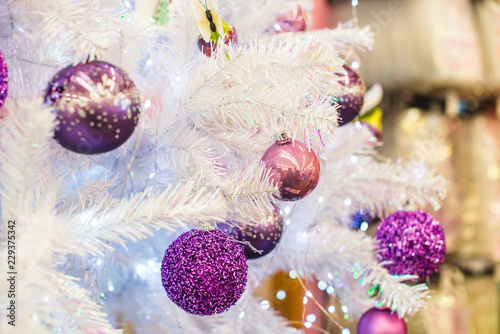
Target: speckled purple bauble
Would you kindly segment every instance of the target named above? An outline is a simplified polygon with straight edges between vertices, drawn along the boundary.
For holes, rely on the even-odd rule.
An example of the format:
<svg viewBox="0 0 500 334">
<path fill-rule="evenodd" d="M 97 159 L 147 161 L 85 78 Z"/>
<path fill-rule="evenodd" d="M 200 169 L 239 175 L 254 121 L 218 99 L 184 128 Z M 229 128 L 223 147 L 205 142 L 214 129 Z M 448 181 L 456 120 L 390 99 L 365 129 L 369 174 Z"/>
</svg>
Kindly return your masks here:
<svg viewBox="0 0 500 334">
<path fill-rule="evenodd" d="M 298 141 L 293 141 L 289 138 L 275 142 L 264 154 L 261 159 L 267 168 L 271 170 L 271 180 L 277 185 L 279 190 L 275 197 L 284 201 L 295 201 L 303 198 L 313 191 L 319 182 L 320 170 L 320 164 L 314 151 L 308 149 L 306 145 Z"/>
<path fill-rule="evenodd" d="M 380 249 L 380 261 L 393 261 L 385 266 L 392 275 L 417 275 L 420 279 L 424 279 L 437 271 L 444 259 L 444 255 L 446 250 L 444 234 L 443 230 L 438 221 L 426 212 L 418 210 L 419 211 L 401 211 L 394 213 L 383 219 L 379 225 L 374 237 L 378 240 Z"/>
<path fill-rule="evenodd" d="M 283 228 L 283 220 L 277 208 L 274 213 L 254 226 L 250 225 L 240 228 L 227 224 L 220 224 L 219 229 L 228 235 L 239 241 L 248 242 L 256 249 L 262 252 L 262 253 L 255 252 L 250 246 L 244 244 L 244 252 L 247 259 L 257 259 L 271 252 L 275 248 L 281 237 Z"/>
<path fill-rule="evenodd" d="M 357 334 L 407 334 L 407 326 L 404 320 L 399 318 L 397 314 L 392 312 L 388 309 L 382 309 L 372 308 L 363 314 L 358 323 L 357 328 Z"/>
<path fill-rule="evenodd" d="M 2 107 L 7 97 L 8 89 L 8 72 L 6 64 L 4 60 L 4 56 L 0 51 L 0 108 Z"/>
<path fill-rule="evenodd" d="M 217 45 L 217 41 L 213 41 L 205 42 L 206 41 L 202 38 L 204 37 L 199 36 L 197 44 L 199 49 L 205 56 L 210 57 L 212 56 L 212 53 L 214 49 Z M 224 44 L 229 45 L 229 43 L 237 44 L 236 43 L 238 42 L 238 38 L 235 27 L 229 25 L 227 33 L 225 33 L 224 40 Z"/>
<path fill-rule="evenodd" d="M 85 154 L 96 154 L 110 151 L 122 145 L 132 134 L 138 122 L 141 106 L 140 94 L 127 74 L 117 67 L 102 61 L 94 61 L 89 63 L 68 66 L 57 73 L 52 79 L 46 90 L 45 103 L 55 108 L 59 122 L 55 130 L 54 137 L 59 144 L 72 151 Z"/>
<path fill-rule="evenodd" d="M 348 65 L 344 64 L 343 67 L 347 74 L 339 74 L 339 76 L 343 78 L 338 82 L 344 87 L 342 95 L 331 98 L 340 105 L 337 110 L 339 114 L 339 119 L 338 123 L 340 127 L 350 122 L 357 117 L 362 107 L 366 90 L 366 88 L 360 76 L 352 69 Z"/>
<path fill-rule="evenodd" d="M 193 230 L 181 234 L 166 250 L 161 269 L 162 283 L 168 296 L 175 304 L 188 313 L 198 315 L 211 315 L 220 313 L 227 310 L 238 301 L 245 289 L 247 281 L 247 265 L 243 250 L 239 245 L 222 232 L 218 230 L 208 231 Z"/>
</svg>

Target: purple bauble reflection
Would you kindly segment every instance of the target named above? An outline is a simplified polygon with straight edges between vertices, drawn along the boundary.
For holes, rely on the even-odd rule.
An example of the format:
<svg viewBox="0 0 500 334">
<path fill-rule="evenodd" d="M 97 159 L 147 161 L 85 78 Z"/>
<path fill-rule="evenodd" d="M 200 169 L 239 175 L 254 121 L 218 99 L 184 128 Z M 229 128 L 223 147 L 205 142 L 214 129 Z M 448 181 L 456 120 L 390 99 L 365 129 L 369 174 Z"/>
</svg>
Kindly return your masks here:
<svg viewBox="0 0 500 334">
<path fill-rule="evenodd" d="M 6 63 L 5 63 L 3 54 L 0 51 L 0 108 L 2 107 L 7 97 L 8 91 L 8 72 Z"/>
<path fill-rule="evenodd" d="M 392 261 L 392 263 L 384 265 L 392 275 L 417 275 L 420 279 L 424 279 L 434 273 L 438 271 L 440 266 L 443 261 L 446 250 L 444 232 L 438 221 L 426 212 L 418 210 L 419 211 L 402 211 L 396 212 L 383 219 L 379 225 L 375 234 L 377 240 L 381 249 L 379 261 Z"/>
<path fill-rule="evenodd" d="M 404 319 L 400 319 L 396 313 L 392 313 L 390 309 L 382 309 L 372 308 L 363 314 L 358 323 L 357 328 L 357 334 L 407 334 L 407 326 Z"/>
<path fill-rule="evenodd" d="M 277 141 L 265 152 L 261 159 L 265 164 L 268 169 L 271 169 L 271 180 L 278 186 L 279 190 L 275 197 L 284 201 L 293 201 L 298 200 L 304 197 L 314 190 L 318 183 L 320 174 L 320 164 L 314 151 L 308 149 L 306 145 L 298 141 L 293 142 L 290 138 L 283 141 Z"/>
<path fill-rule="evenodd" d="M 339 108 L 337 110 L 339 114 L 339 119 L 338 123 L 340 127 L 350 122 L 357 117 L 363 105 L 364 97 L 366 90 L 366 88 L 360 76 L 352 69 L 348 65 L 344 64 L 343 67 L 347 74 L 339 74 L 340 77 L 344 77 L 339 82 L 344 88 L 341 95 L 337 97 L 333 97 L 333 100 L 339 104 Z"/>
<path fill-rule="evenodd" d="M 238 301 L 245 289 L 247 281 L 248 269 L 244 253 L 239 244 L 229 238 L 222 232 L 217 230 L 209 231 L 193 230 L 181 234 L 166 250 L 162 263 L 161 271 L 162 283 L 169 298 L 179 307 L 188 313 L 198 315 L 211 315 L 221 313 L 227 310 Z"/>
<path fill-rule="evenodd" d="M 210 57 L 212 56 L 213 51 L 217 44 L 217 42 L 215 41 L 210 40 L 209 42 L 204 42 L 206 41 L 202 38 L 204 37 L 199 36 L 197 44 L 199 49 L 205 56 Z M 237 44 L 238 40 L 238 36 L 237 35 L 236 30 L 233 26 L 229 26 L 229 28 L 227 32 L 224 37 L 224 43 L 227 45 L 231 44 L 229 43 Z"/>
<path fill-rule="evenodd" d="M 74 152 L 86 154 L 94 154 L 108 152 L 122 145 L 132 134 L 138 122 L 141 106 L 140 94 L 126 73 L 117 67 L 103 61 L 94 61 L 89 63 L 68 66 L 57 73 L 52 79 L 46 90 L 45 103 L 55 108 L 59 123 L 55 129 L 54 138 L 64 147 Z"/>
<path fill-rule="evenodd" d="M 275 208 L 275 212 L 265 219 L 257 223 L 257 225 L 247 225 L 241 228 L 236 227 L 228 224 L 220 224 L 219 229 L 231 237 L 239 241 L 248 242 L 256 249 L 263 253 L 260 254 L 247 245 L 244 245 L 244 252 L 247 259 L 257 259 L 271 252 L 275 248 L 281 237 L 283 226 L 283 220 L 277 208 Z"/>
<path fill-rule="evenodd" d="M 281 15 L 277 17 L 277 22 L 274 26 L 275 33 L 288 32 L 298 32 L 306 30 L 306 23 L 305 16 L 302 10 L 301 6 L 297 6 L 297 7 L 287 14 Z"/>
</svg>

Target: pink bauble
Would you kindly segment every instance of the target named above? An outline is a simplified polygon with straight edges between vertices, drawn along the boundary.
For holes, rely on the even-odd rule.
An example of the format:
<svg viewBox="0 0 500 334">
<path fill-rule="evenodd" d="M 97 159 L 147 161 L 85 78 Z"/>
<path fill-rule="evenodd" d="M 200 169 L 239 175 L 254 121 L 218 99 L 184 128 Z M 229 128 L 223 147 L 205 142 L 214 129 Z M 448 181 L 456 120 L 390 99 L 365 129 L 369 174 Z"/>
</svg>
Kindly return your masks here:
<svg viewBox="0 0 500 334">
<path fill-rule="evenodd" d="M 363 314 L 358 323 L 357 330 L 357 334 L 407 334 L 407 327 L 404 319 L 400 319 L 397 314 L 392 312 L 388 309 L 382 309 L 372 308 Z"/>
<path fill-rule="evenodd" d="M 318 184 L 320 172 L 320 165 L 316 155 L 313 150 L 309 150 L 306 145 L 298 141 L 294 141 L 290 138 L 280 141 L 276 141 L 264 154 L 261 159 L 265 164 L 268 169 L 271 169 L 271 180 L 278 186 L 279 190 L 275 197 L 284 201 L 293 201 L 301 199 L 310 193 Z"/>
<path fill-rule="evenodd" d="M 274 24 L 275 33 L 288 32 L 300 32 L 306 30 L 306 20 L 303 12 L 301 6 L 298 6 L 288 13 L 277 17 L 277 23 Z"/>
</svg>

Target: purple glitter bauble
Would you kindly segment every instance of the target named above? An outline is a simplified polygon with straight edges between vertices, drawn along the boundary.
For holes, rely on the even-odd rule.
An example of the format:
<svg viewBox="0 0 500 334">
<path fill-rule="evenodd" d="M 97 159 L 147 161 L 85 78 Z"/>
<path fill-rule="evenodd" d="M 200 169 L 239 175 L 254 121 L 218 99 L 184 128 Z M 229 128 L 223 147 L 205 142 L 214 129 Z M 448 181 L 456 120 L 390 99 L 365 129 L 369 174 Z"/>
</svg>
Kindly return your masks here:
<svg viewBox="0 0 500 334">
<path fill-rule="evenodd" d="M 210 57 L 212 56 L 212 53 L 218 42 L 210 40 L 209 42 L 204 42 L 206 41 L 202 38 L 204 37 L 199 36 L 197 44 L 199 49 L 205 56 Z M 236 44 L 238 41 L 238 35 L 237 37 L 236 29 L 232 26 L 227 26 L 229 27 L 227 33 L 225 33 L 224 40 L 224 44 L 228 45 L 231 43 Z"/>
<path fill-rule="evenodd" d="M 141 106 L 140 94 L 126 73 L 117 67 L 103 61 L 94 61 L 89 63 L 68 66 L 57 73 L 52 79 L 46 90 L 45 103 L 55 108 L 59 122 L 55 129 L 54 138 L 64 147 L 74 152 L 86 154 L 94 154 L 108 152 L 122 145 L 132 134 L 138 122 Z"/>
<path fill-rule="evenodd" d="M 275 142 L 264 154 L 261 159 L 265 164 L 266 168 L 271 169 L 271 180 L 277 185 L 279 190 L 275 197 L 284 201 L 295 201 L 303 198 L 315 189 L 318 183 L 320 174 L 320 164 L 314 151 L 308 149 L 306 145 L 298 141 L 293 141 L 289 138 L 282 141 Z"/>
<path fill-rule="evenodd" d="M 4 56 L 0 51 L 0 108 L 2 107 L 7 97 L 8 89 L 8 72 L 6 64 L 4 60 Z"/>
<path fill-rule="evenodd" d="M 259 222 L 256 226 L 248 225 L 240 228 L 227 224 L 220 224 L 219 229 L 228 235 L 239 241 L 248 242 L 256 249 L 262 252 L 262 253 L 255 252 L 250 246 L 244 244 L 244 252 L 247 259 L 257 259 L 271 252 L 275 248 L 281 237 L 283 226 L 283 219 L 276 208 L 275 212 L 266 219 Z"/>
<path fill-rule="evenodd" d="M 374 237 L 378 240 L 380 249 L 380 261 L 393 261 L 385 266 L 392 275 L 417 275 L 420 279 L 424 279 L 437 271 L 443 261 L 446 249 L 443 229 L 435 219 L 426 212 L 418 210 L 419 211 L 401 211 L 394 213 L 383 219 L 379 225 Z"/>
<path fill-rule="evenodd" d="M 382 309 L 372 308 L 363 314 L 358 323 L 357 328 L 357 334 L 407 334 L 407 326 L 404 320 L 399 318 L 397 314 L 392 312 L 388 309 Z"/>
<path fill-rule="evenodd" d="M 238 301 L 246 287 L 248 270 L 243 250 L 239 245 L 222 232 L 218 230 L 208 231 L 193 230 L 181 234 L 166 250 L 161 269 L 162 283 L 168 296 L 175 304 L 188 313 L 198 315 L 211 315 L 220 313 L 227 310 Z"/>
<path fill-rule="evenodd" d="M 363 105 L 364 97 L 366 90 L 366 88 L 360 76 L 345 63 L 343 67 L 347 74 L 339 74 L 340 77 L 344 78 L 338 82 L 345 88 L 342 91 L 342 95 L 333 97 L 333 100 L 340 106 L 337 110 L 339 115 L 339 119 L 338 123 L 340 127 L 350 122 L 357 117 Z"/>
<path fill-rule="evenodd" d="M 277 17 L 277 23 L 273 25 L 275 33 L 288 32 L 300 32 L 306 30 L 306 21 L 305 16 L 302 10 L 301 6 L 297 6 L 297 7 L 287 14 L 281 15 Z"/>
</svg>

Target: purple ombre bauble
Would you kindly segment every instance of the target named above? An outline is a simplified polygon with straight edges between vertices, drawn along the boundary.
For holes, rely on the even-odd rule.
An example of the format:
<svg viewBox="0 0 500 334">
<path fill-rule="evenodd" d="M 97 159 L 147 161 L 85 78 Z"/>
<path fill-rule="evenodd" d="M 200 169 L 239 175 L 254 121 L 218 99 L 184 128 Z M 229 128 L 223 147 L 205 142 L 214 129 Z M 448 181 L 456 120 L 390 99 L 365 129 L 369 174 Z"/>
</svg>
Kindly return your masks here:
<svg viewBox="0 0 500 334">
<path fill-rule="evenodd" d="M 7 97 L 8 89 L 8 71 L 6 63 L 5 63 L 3 54 L 0 51 L 0 108 L 2 107 Z"/>
<path fill-rule="evenodd" d="M 87 63 L 68 66 L 61 70 L 53 77 L 46 90 L 45 103 L 53 108 L 57 113 L 58 124 L 55 129 L 54 137 L 59 144 L 72 151 L 85 154 L 96 154 L 110 151 L 122 145 L 132 134 L 138 122 L 141 106 L 141 100 L 140 95 L 135 85 L 125 72 L 113 65 L 102 61 L 94 61 Z"/>
<path fill-rule="evenodd" d="M 399 318 L 397 314 L 388 309 L 384 309 L 372 308 L 363 314 L 358 323 L 357 328 L 357 334 L 407 334 L 407 326 L 404 319 Z"/>
<path fill-rule="evenodd" d="M 350 122 L 358 116 L 363 104 L 366 88 L 361 78 L 352 68 L 345 64 L 342 66 L 346 73 L 337 75 L 342 78 L 338 80 L 342 88 L 341 94 L 332 98 L 339 106 L 337 110 L 339 115 L 339 119 L 338 123 L 340 127 Z"/>
<path fill-rule="evenodd" d="M 394 213 L 383 219 L 379 225 L 375 234 L 375 238 L 378 242 L 380 250 L 380 256 L 379 261 L 392 261 L 384 266 L 392 275 L 417 275 L 419 279 L 423 279 L 438 271 L 440 266 L 443 261 L 446 250 L 444 232 L 438 221 L 424 211 L 418 210 L 416 211 L 399 211 Z"/>
<path fill-rule="evenodd" d="M 161 271 L 162 283 L 169 298 L 179 307 L 188 313 L 196 315 L 211 315 L 221 313 L 227 310 L 238 301 L 245 289 L 247 281 L 248 271 L 245 255 L 241 246 L 219 230 L 208 231 L 194 230 L 194 229 L 180 235 L 166 250 L 162 263 Z"/>
<path fill-rule="evenodd" d="M 282 217 L 279 213 L 279 210 L 275 207 L 274 213 L 270 215 L 265 219 L 258 222 L 254 225 L 247 225 L 242 227 L 238 227 L 227 224 L 220 224 L 219 229 L 231 237 L 242 242 L 249 242 L 251 246 L 261 253 L 255 251 L 247 244 L 244 245 L 244 252 L 247 259 L 256 259 L 266 255 L 272 251 L 277 245 L 282 236 L 283 226 L 283 221 Z"/>
</svg>

